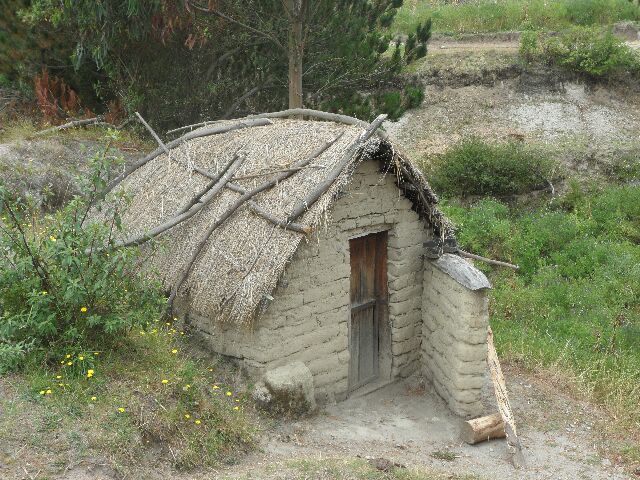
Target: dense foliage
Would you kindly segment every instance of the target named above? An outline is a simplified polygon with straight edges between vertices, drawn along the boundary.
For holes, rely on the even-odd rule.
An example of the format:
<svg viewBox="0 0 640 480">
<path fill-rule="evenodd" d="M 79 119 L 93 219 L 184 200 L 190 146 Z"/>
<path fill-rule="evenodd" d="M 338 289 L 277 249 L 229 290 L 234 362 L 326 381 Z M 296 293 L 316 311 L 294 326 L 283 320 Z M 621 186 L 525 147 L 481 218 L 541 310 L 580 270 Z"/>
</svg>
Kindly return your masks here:
<svg viewBox="0 0 640 480">
<path fill-rule="evenodd" d="M 495 200 L 485 199 L 470 207 L 449 204 L 445 210 L 459 225 L 458 238 L 462 245 L 475 253 L 509 261 L 521 265 L 518 273 L 477 265 L 490 271 L 494 280 L 491 320 L 504 353 L 516 358 L 524 358 L 528 364 L 560 365 L 570 367 L 595 397 L 613 407 L 621 407 L 632 422 L 640 420 L 640 388 L 640 200 L 640 190 L 636 187 L 607 187 L 600 191 L 587 192 L 574 183 L 571 191 L 559 202 L 538 210 L 514 210 Z"/>
<path fill-rule="evenodd" d="M 91 62 L 108 77 L 107 81 L 96 82 L 98 94 L 116 94 L 130 110 L 139 109 L 156 123 L 165 126 L 188 123 L 195 120 L 237 116 L 250 112 L 280 109 L 287 105 L 290 19 L 280 1 L 247 1 L 227 0 L 203 6 L 194 1 L 158 0 L 57 2 L 50 0 L 33 0 L 22 16 L 33 25 L 46 24 L 65 35 L 75 44 L 73 59 L 77 67 Z M 430 33 L 430 22 L 420 23 L 412 34 L 410 48 L 402 50 L 399 45 L 392 46 L 390 35 L 380 33 L 383 28 L 389 26 L 402 0 L 367 1 L 363 0 L 333 1 L 309 1 L 304 20 L 303 92 L 305 106 L 337 110 L 350 109 L 354 98 L 367 103 L 369 116 L 384 111 L 393 115 L 399 104 L 404 107 L 415 104 L 415 93 L 405 95 L 399 71 L 403 64 L 425 55 Z M 400 99 L 396 102 L 380 101 L 388 92 Z"/>
<path fill-rule="evenodd" d="M 485 195 L 501 196 L 524 193 L 546 185 L 558 171 L 554 161 L 540 153 L 529 149 L 519 142 L 513 142 L 502 144 L 493 144 L 476 137 L 471 137 L 462 141 L 444 153 L 432 159 L 428 167 L 430 181 L 437 192 L 450 196 Z"/>
<path fill-rule="evenodd" d="M 637 77 L 640 72 L 640 54 L 627 45 L 608 30 L 596 27 L 574 27 L 557 36 L 541 37 L 536 32 L 527 32 L 522 36 L 520 54 L 525 61 L 543 61 L 550 65 L 556 65 L 573 73 L 580 74 L 594 79 L 603 78 L 622 78 L 630 75 Z"/>
<path fill-rule="evenodd" d="M 134 326 L 143 325 L 157 318 L 160 313 L 163 300 L 158 290 L 139 274 L 138 250 L 115 248 L 115 237 L 122 232 L 120 214 L 127 201 L 121 196 L 103 204 L 97 202 L 103 190 L 111 165 L 109 147 L 92 159 L 92 173 L 82 186 L 83 195 L 77 196 L 65 207 L 53 215 L 44 215 L 26 199 L 15 198 L 4 188 L 0 189 L 1 220 L 0 229 L 0 309 L 0 370 L 17 367 L 27 354 L 50 360 L 70 351 L 85 349 L 103 349 Z M 100 209 L 104 222 L 87 221 L 88 212 L 94 207 Z"/>
</svg>

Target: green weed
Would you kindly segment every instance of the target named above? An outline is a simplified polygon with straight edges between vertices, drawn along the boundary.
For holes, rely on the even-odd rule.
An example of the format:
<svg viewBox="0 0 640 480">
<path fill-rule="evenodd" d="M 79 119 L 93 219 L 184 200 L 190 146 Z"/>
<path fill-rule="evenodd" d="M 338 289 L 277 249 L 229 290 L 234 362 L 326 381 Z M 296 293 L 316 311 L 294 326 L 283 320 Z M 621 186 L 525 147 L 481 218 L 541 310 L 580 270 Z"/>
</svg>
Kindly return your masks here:
<svg viewBox="0 0 640 480">
<path fill-rule="evenodd" d="M 519 272 L 496 269 L 478 264 L 492 276 L 494 286 L 491 302 L 491 319 L 500 353 L 510 358 L 523 359 L 530 366 L 555 367 L 560 366 L 572 372 L 580 388 L 594 400 L 610 408 L 631 425 L 640 421 L 640 310 L 640 190 L 636 187 L 608 187 L 592 192 L 581 191 L 576 184 L 562 201 L 536 211 L 511 209 L 497 200 L 485 199 L 468 208 L 451 202 L 444 208 L 459 226 L 458 238 L 462 245 L 475 253 L 520 264 Z"/>
<path fill-rule="evenodd" d="M 556 36 L 546 37 L 540 37 L 536 32 L 528 32 L 522 36 L 520 51 L 521 58 L 528 63 L 536 61 L 559 67 L 570 72 L 586 76 L 595 79 L 616 76 L 637 75 L 640 71 L 640 55 L 621 40 L 614 36 L 610 30 L 597 27 L 573 27 Z"/>
<path fill-rule="evenodd" d="M 541 153 L 528 149 L 520 143 L 492 144 L 478 138 L 472 137 L 462 141 L 440 156 L 431 159 L 428 166 L 428 175 L 432 184 L 437 191 L 447 196 L 488 195 L 500 196 L 524 193 L 545 185 L 547 180 L 554 176 L 557 169 L 555 162 Z"/>
</svg>

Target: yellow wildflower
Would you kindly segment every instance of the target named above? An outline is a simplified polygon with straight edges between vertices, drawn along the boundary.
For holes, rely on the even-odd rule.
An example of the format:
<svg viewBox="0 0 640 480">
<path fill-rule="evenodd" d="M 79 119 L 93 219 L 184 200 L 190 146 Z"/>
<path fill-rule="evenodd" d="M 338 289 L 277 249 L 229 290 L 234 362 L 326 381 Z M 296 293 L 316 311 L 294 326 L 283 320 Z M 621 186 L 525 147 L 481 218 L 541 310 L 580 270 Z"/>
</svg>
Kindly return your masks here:
<svg viewBox="0 0 640 480">
<path fill-rule="evenodd" d="M 94 352 L 94 356 L 98 356 L 99 354 L 99 352 Z"/>
<path fill-rule="evenodd" d="M 168 380 L 166 379 L 164 379 L 160 382 L 163 384 L 168 384 Z"/>
<path fill-rule="evenodd" d="M 83 307 L 85 306 L 81 307 L 80 311 L 83 313 L 86 313 L 87 311 L 87 307 Z"/>
<path fill-rule="evenodd" d="M 67 359 L 69 359 L 71 356 L 71 354 L 66 354 L 65 357 Z"/>
<path fill-rule="evenodd" d="M 96 396 L 92 396 L 91 399 L 91 401 L 96 401 L 97 399 L 97 397 Z"/>
<path fill-rule="evenodd" d="M 94 374 L 94 370 L 93 369 L 89 369 L 87 372 L 87 378 L 91 378 Z"/>
<path fill-rule="evenodd" d="M 144 331 L 140 331 L 140 336 L 144 336 L 145 334 L 145 332 Z"/>
<path fill-rule="evenodd" d="M 77 358 L 81 361 L 84 360 L 84 356 L 80 356 Z"/>
<path fill-rule="evenodd" d="M 234 411 L 238 411 L 239 410 L 239 406 L 235 406 L 233 409 Z"/>
<path fill-rule="evenodd" d="M 45 393 L 44 389 L 43 391 L 42 389 L 39 393 L 40 395 L 44 395 Z"/>
<path fill-rule="evenodd" d="M 58 386 L 62 387 L 65 385 L 62 383 L 58 383 Z"/>
<path fill-rule="evenodd" d="M 174 349 L 170 352 L 173 354 L 177 354 L 178 350 L 176 349 Z"/>
<path fill-rule="evenodd" d="M 196 419 L 194 423 L 197 425 L 200 425 L 201 424 L 201 420 L 197 419 Z"/>
<path fill-rule="evenodd" d="M 56 242 L 56 237 L 52 235 L 49 237 L 50 241 L 55 242 Z"/>
<path fill-rule="evenodd" d="M 119 409 L 118 407 L 118 412 L 123 413 L 125 412 L 125 408 L 120 407 Z"/>
<path fill-rule="evenodd" d="M 190 417 L 190 413 L 189 415 L 188 413 L 184 415 L 185 419 L 189 419 Z"/>
<path fill-rule="evenodd" d="M 69 366 L 73 365 L 73 362 L 72 361 L 68 361 L 67 364 Z"/>
<path fill-rule="evenodd" d="M 183 335 L 186 334 L 182 331 L 181 330 L 180 335 Z"/>
<path fill-rule="evenodd" d="M 217 385 L 213 385 L 212 389 L 213 388 L 215 390 L 219 389 L 220 387 Z"/>
<path fill-rule="evenodd" d="M 57 374 L 56 379 L 61 379 L 62 377 L 62 375 L 58 375 Z"/>
<path fill-rule="evenodd" d="M 45 394 L 49 395 L 52 394 L 52 390 L 51 389 L 47 389 L 45 393 Z"/>
<path fill-rule="evenodd" d="M 232 396 L 232 392 L 231 391 L 227 391 L 226 394 L 228 396 Z"/>
<path fill-rule="evenodd" d="M 40 292 L 43 294 L 41 295 L 47 295 L 47 293 L 49 292 L 45 291 Z"/>
</svg>

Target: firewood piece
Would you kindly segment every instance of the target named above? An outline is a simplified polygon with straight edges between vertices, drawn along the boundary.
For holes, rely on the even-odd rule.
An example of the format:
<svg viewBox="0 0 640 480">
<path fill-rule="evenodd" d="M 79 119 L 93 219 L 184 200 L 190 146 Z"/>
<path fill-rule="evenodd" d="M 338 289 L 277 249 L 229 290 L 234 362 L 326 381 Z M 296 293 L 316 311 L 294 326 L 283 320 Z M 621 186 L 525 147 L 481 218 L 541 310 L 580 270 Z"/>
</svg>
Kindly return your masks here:
<svg viewBox="0 0 640 480">
<path fill-rule="evenodd" d="M 166 144 L 166 147 L 170 150 L 189 140 L 206 136 L 226 133 L 234 130 L 259 126 L 265 126 L 273 123 L 267 119 L 247 119 L 236 123 L 218 126 L 214 126 L 210 128 L 190 132 Z M 112 180 L 106 188 L 102 195 L 106 195 L 131 174 L 144 165 L 157 157 L 165 151 L 162 147 L 158 147 L 157 149 L 135 163 L 126 168 L 124 172 Z"/>
<path fill-rule="evenodd" d="M 358 137 L 350 146 L 325 180 L 322 182 L 303 199 L 296 204 L 288 217 L 288 221 L 294 221 L 306 211 L 330 188 L 333 183 L 352 159 L 361 145 L 365 143 L 376 131 L 387 117 L 387 115 L 383 114 L 377 117 Z"/>
<path fill-rule="evenodd" d="M 464 422 L 462 426 L 461 437 L 463 441 L 471 445 L 491 439 L 502 438 L 506 437 L 504 422 L 503 422 L 501 414 L 499 412 L 491 415 L 478 418 Z"/>
<path fill-rule="evenodd" d="M 246 202 L 259 193 L 273 187 L 281 181 L 293 175 L 296 171 L 289 171 L 278 174 L 275 178 L 261 184 L 255 188 L 242 194 L 207 230 L 194 250 L 189 260 L 172 288 L 170 296 L 167 303 L 167 313 L 173 314 L 173 303 L 177 294 L 202 250 L 215 230 L 221 225 L 241 206 Z M 343 131 L 339 136 L 327 142 L 312 152 L 310 156 L 294 164 L 294 168 L 306 166 L 332 146 L 344 133 Z"/>
</svg>

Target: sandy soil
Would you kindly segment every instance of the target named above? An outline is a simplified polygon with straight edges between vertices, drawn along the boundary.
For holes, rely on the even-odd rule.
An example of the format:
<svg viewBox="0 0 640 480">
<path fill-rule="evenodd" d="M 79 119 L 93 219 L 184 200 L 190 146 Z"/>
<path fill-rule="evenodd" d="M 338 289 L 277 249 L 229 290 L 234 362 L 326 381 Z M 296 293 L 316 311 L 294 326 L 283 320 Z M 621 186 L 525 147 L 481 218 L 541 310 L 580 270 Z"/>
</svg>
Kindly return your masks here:
<svg viewBox="0 0 640 480">
<path fill-rule="evenodd" d="M 388 122 L 385 126 L 392 137 L 417 159 L 427 160 L 432 155 L 441 153 L 466 136 L 472 135 L 499 141 L 518 140 L 546 150 L 573 173 L 588 175 L 607 169 L 611 161 L 624 156 L 637 157 L 640 152 L 640 93 L 629 89 L 613 88 L 566 81 L 558 73 L 542 69 L 525 69 L 517 60 L 518 43 L 513 41 L 465 42 L 443 42 L 433 44 L 424 62 L 416 67 L 415 72 L 425 83 L 425 98 L 421 107 L 409 111 L 397 122 Z"/>
<path fill-rule="evenodd" d="M 404 465 L 461 474 L 475 474 L 481 478 L 562 479 L 624 479 L 633 478 L 609 460 L 600 456 L 594 437 L 596 425 L 606 417 L 605 413 L 588 404 L 580 402 L 554 390 L 551 386 L 514 369 L 506 369 L 508 385 L 527 464 L 525 469 L 518 470 L 512 467 L 505 440 L 495 440 L 472 446 L 464 444 L 459 438 L 461 420 L 450 413 L 439 397 L 417 384 L 415 378 L 394 383 L 372 393 L 328 407 L 317 416 L 291 423 L 283 423 L 265 438 L 264 452 L 250 457 L 241 466 L 233 468 L 233 476 L 247 476 L 251 478 L 281 478 L 282 468 L 273 468 L 279 464 L 286 466 L 292 459 L 338 457 L 384 458 Z M 487 412 L 495 411 L 492 393 L 488 384 L 485 394 Z M 451 461 L 434 458 L 434 452 L 452 452 L 456 458 Z"/>
</svg>

